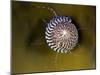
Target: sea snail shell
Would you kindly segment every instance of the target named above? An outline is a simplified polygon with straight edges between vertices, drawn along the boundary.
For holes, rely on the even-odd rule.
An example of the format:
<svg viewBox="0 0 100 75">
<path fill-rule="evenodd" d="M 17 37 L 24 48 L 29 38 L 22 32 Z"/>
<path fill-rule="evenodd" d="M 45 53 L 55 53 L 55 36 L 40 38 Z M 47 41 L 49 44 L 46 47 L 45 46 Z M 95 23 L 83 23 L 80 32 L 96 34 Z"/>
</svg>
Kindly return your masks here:
<svg viewBox="0 0 100 75">
<path fill-rule="evenodd" d="M 78 33 L 77 29 L 73 23 L 72 22 L 71 18 L 70 17 L 62 16 L 57 16 L 55 17 L 51 20 L 50 21 L 47 26 L 46 29 L 45 34 L 45 38 L 48 45 L 51 49 L 58 52 L 58 53 L 62 52 L 60 53 L 66 53 L 71 50 L 75 47 L 78 41 Z"/>
</svg>

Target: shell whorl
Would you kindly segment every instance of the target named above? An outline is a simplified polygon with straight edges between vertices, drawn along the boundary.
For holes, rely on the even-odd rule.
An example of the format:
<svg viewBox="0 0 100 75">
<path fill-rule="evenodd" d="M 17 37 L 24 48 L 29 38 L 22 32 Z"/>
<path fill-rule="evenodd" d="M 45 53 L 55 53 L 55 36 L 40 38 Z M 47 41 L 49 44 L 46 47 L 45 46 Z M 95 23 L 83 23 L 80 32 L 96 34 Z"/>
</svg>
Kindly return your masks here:
<svg viewBox="0 0 100 75">
<path fill-rule="evenodd" d="M 51 20 L 50 21 L 48 24 L 46 28 L 45 34 L 45 38 L 47 43 L 49 47 L 55 51 L 63 53 L 66 53 L 71 50 L 75 47 L 78 41 L 78 33 L 77 29 L 73 23 L 71 22 L 71 18 L 69 17 L 61 16 L 57 16 Z"/>
</svg>

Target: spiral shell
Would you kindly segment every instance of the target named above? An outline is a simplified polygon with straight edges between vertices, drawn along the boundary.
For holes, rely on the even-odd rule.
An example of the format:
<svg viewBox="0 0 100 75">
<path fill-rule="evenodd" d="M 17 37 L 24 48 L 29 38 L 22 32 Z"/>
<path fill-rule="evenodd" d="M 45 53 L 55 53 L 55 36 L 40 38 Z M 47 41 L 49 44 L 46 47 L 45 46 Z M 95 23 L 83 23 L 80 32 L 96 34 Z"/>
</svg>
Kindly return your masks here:
<svg viewBox="0 0 100 75">
<path fill-rule="evenodd" d="M 58 16 L 56 17 L 51 20 L 50 21 L 47 26 L 46 29 L 45 34 L 45 38 L 48 45 L 52 50 L 63 53 L 66 53 L 71 50 L 75 47 L 78 41 L 78 32 L 74 24 L 71 22 L 71 18 L 69 17 L 62 16 Z"/>
</svg>

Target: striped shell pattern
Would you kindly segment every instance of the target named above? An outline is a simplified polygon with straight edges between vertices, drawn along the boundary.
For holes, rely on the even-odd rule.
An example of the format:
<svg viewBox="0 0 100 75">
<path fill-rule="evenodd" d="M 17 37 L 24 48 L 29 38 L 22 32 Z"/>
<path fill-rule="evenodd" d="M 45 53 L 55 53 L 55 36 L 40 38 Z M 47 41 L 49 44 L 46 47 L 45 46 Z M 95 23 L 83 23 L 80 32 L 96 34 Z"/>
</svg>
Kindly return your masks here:
<svg viewBox="0 0 100 75">
<path fill-rule="evenodd" d="M 78 41 L 78 33 L 77 29 L 73 23 L 72 22 L 71 18 L 70 17 L 62 16 L 57 16 L 55 17 L 51 20 L 50 21 L 47 26 L 46 29 L 45 34 L 45 38 L 48 45 L 51 49 L 58 52 L 59 53 L 66 53 L 73 49 L 76 45 Z"/>
</svg>

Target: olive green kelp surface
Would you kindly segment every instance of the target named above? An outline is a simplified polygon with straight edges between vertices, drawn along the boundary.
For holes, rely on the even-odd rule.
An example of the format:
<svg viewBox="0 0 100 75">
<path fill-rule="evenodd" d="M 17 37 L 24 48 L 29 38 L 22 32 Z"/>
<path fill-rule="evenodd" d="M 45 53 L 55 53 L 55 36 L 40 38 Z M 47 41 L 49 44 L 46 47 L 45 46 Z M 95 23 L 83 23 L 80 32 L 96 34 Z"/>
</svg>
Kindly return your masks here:
<svg viewBox="0 0 100 75">
<path fill-rule="evenodd" d="M 96 6 L 89 6 L 79 5 L 63 4 L 45 3 L 30 2 L 12 1 L 12 14 L 11 12 L 12 18 L 12 26 L 11 24 L 12 30 L 12 50 L 11 61 L 12 73 L 24 73 L 45 72 L 60 71 L 79 70 L 95 69 L 96 67 Z M 70 52 L 72 53 L 58 53 L 49 48 L 48 46 L 45 39 L 45 29 L 47 25 L 47 24 L 54 16 L 51 12 L 45 9 L 39 9 L 34 7 L 36 6 L 47 6 L 52 8 L 56 11 L 59 16 L 69 16 L 72 18 L 73 22 L 76 26 L 78 30 L 79 37 L 77 46 Z"/>
</svg>

